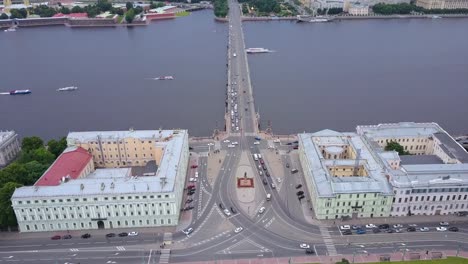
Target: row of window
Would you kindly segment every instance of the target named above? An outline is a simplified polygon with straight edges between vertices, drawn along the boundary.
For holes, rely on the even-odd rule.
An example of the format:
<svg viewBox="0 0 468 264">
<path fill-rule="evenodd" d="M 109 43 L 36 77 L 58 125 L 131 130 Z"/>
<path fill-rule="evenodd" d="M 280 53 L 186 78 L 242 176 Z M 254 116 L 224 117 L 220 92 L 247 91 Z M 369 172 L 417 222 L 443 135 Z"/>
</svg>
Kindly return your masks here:
<svg viewBox="0 0 468 264">
<path fill-rule="evenodd" d="M 153 203 L 149 204 L 150 203 L 146 203 L 142 204 L 135 204 L 137 206 L 133 207 L 134 204 L 121 204 L 120 208 L 140 208 L 140 206 L 145 208 L 149 207 L 153 207 L 153 209 L 158 209 L 163 207 L 162 203 L 157 204 Z M 77 206 L 76 208 L 72 207 L 68 207 L 70 211 L 77 210 L 87 210 L 92 208 L 94 206 L 82 206 L 84 207 Z M 65 211 L 68 209 L 65 207 L 52 207 L 54 208 L 50 208 L 50 211 Z M 29 212 L 33 212 L 33 209 L 37 210 L 37 212 L 41 212 L 41 208 L 34 208 L 29 208 Z M 103 208 L 104 210 L 104 206 L 95 205 L 95 209 L 98 210 L 99 208 Z M 113 208 L 117 209 L 120 205 L 114 203 Z M 107 210 L 108 209 L 112 208 L 112 205 L 106 205 Z M 45 212 L 49 211 L 48 207 L 44 208 L 42 208 Z M 24 212 L 28 208 L 22 208 L 20 212 Z M 170 203 L 166 203 L 166 207 L 168 207 Z"/>
<path fill-rule="evenodd" d="M 343 194 L 339 194 L 337 197 L 337 199 L 342 199 L 340 198 L 348 199 L 346 198 L 353 199 L 353 197 L 358 198 L 360 198 L 360 196 L 364 198 L 371 197 L 377 198 L 375 197 L 377 197 L 377 193 L 370 194 L 369 192 L 369 197 L 367 193 L 363 193 L 365 194 L 348 194 L 350 195 L 346 194 L 347 195 Z"/>
<path fill-rule="evenodd" d="M 157 199 L 161 199 L 164 195 L 152 195 L 148 196 L 144 195 L 145 196 L 127 196 L 127 199 L 125 199 L 125 196 L 115 197 L 117 196 L 109 197 L 99 197 L 89 198 L 89 202 L 90 201 L 106 201 L 111 200 L 110 197 L 113 200 L 130 200 L 149 199 L 153 199 L 156 197 Z M 68 202 L 72 202 L 72 200 L 75 202 L 87 202 L 88 198 L 75 198 L 73 199 L 61 199 L 41 200 L 37 200 L 17 201 L 17 204 L 27 204 L 36 203 L 34 204 L 41 203 L 54 203 L 59 202 L 57 203 Z M 167 194 L 163 197 L 165 198 L 169 198 L 171 197 Z"/>
<path fill-rule="evenodd" d="M 164 215 L 164 210 L 159 210 L 159 214 L 156 214 L 157 210 L 149 211 L 129 211 L 131 212 L 119 210 L 120 211 L 116 211 L 108 212 L 107 215 L 101 215 L 101 213 L 93 214 L 88 213 L 84 214 L 80 213 L 76 214 L 70 213 L 72 214 L 47 214 L 43 213 L 38 215 L 30 214 L 29 217 L 24 215 L 22 217 L 24 221 L 47 220 L 56 220 L 71 219 L 75 219 L 77 215 L 79 219 L 85 218 L 83 217 L 90 218 L 115 217 L 125 216 L 151 216 L 170 215 L 172 214 L 171 210 L 166 210 Z"/>
<path fill-rule="evenodd" d="M 121 158 L 125 158 L 125 155 L 121 154 L 120 157 Z M 109 158 L 114 158 L 112 154 L 111 155 L 110 153 Z M 138 154 L 135 154 L 135 158 L 138 158 Z M 130 156 L 131 155 L 127 154 L 127 158 L 130 158 Z M 117 155 L 115 155 L 115 158 L 119 158 L 119 156 Z M 98 155 L 98 158 L 101 159 L 101 155 Z M 107 159 L 107 155 L 104 155 L 104 158 Z M 143 157 L 146 157 L 146 154 L 143 154 Z M 153 155 L 151 152 L 150 156 L 153 157 Z"/>
<path fill-rule="evenodd" d="M 100 145 L 101 144 L 124 144 L 124 143 L 121 139 L 120 141 L 116 142 L 118 141 L 113 141 L 103 142 L 105 141 L 100 142 Z M 89 144 L 94 145 L 99 145 L 99 143 L 99 142 L 91 141 L 90 140 Z M 145 143 L 144 139 L 143 141 L 141 141 L 139 142 L 143 144 Z M 150 144 L 153 142 L 151 141 L 146 142 Z M 133 141 L 133 144 L 136 144 L 136 141 Z M 130 142 L 125 142 L 126 144 L 130 144 Z"/>
<path fill-rule="evenodd" d="M 351 206 L 351 201 L 347 201 L 349 202 L 337 202 L 336 206 L 338 207 L 341 206 L 346 206 L 347 203 L 347 206 Z M 386 200 L 382 200 L 381 203 L 381 205 L 385 205 L 386 204 Z M 360 206 L 359 201 L 356 201 L 355 204 L 356 208 L 358 206 Z M 327 202 L 326 205 L 326 207 L 330 207 L 331 205 L 331 203 Z M 362 201 L 362 204 L 360 205 L 364 206 L 366 205 L 366 201 Z M 372 201 L 372 205 L 374 206 L 376 205 L 376 201 Z M 369 202 L 368 205 L 370 204 Z"/>
<path fill-rule="evenodd" d="M 445 196 L 441 195 L 439 196 L 415 196 L 414 200 L 415 202 L 422 201 L 428 201 L 432 200 L 434 202 L 435 201 L 444 201 L 444 197 L 445 197 L 445 201 L 451 201 L 449 200 L 456 201 L 466 200 L 468 199 L 468 195 L 457 195 L 459 196 L 455 195 L 449 196 L 451 195 L 447 195 Z M 409 197 L 404 198 L 404 203 L 411 202 L 413 202 L 413 196 Z M 402 203 L 403 199 L 401 197 L 399 198 L 398 199 L 398 203 Z M 396 198 L 394 197 L 393 199 L 395 203 Z"/>
<path fill-rule="evenodd" d="M 394 142 L 402 143 L 403 142 L 410 142 L 410 139 L 408 138 L 398 138 L 396 139 L 390 139 L 380 140 L 380 142 L 382 145 L 385 141 L 385 143 Z M 416 142 L 428 142 L 428 140 L 427 138 L 421 139 L 423 138 L 418 138 Z M 411 142 L 415 142 L 415 138 L 413 138 L 412 137 Z"/>
<path fill-rule="evenodd" d="M 430 193 L 449 192 L 468 192 L 468 188 L 436 188 L 432 189 L 413 189 L 412 188 L 411 193 Z M 411 192 L 408 190 L 407 189 L 406 194 L 408 194 Z"/>
<path fill-rule="evenodd" d="M 430 206 L 430 209 L 431 211 L 444 209 L 444 210 L 448 210 L 455 209 L 455 210 L 459 209 L 463 209 L 465 208 L 465 204 L 452 204 L 448 205 L 443 206 L 445 207 L 440 206 L 436 206 L 434 205 Z M 396 209 L 392 207 L 392 211 L 400 212 L 400 211 L 400 207 L 402 209 L 401 211 L 405 213 L 406 209 L 414 211 L 419 210 L 427 210 L 429 209 L 429 205 L 424 205 L 415 206 L 417 205 L 414 206 L 410 206 L 396 207 Z"/>
<path fill-rule="evenodd" d="M 352 213 L 358 211 L 355 209 L 341 209 L 341 213 Z M 338 209 L 336 209 L 334 213 L 340 213 L 340 210 Z M 375 212 L 375 208 L 371 208 L 371 212 Z M 360 212 L 364 212 L 364 208 L 359 208 L 361 209 Z M 326 210 L 326 214 L 329 214 L 330 210 Z M 381 208 L 381 212 L 384 212 L 384 209 L 386 208 Z"/>
</svg>

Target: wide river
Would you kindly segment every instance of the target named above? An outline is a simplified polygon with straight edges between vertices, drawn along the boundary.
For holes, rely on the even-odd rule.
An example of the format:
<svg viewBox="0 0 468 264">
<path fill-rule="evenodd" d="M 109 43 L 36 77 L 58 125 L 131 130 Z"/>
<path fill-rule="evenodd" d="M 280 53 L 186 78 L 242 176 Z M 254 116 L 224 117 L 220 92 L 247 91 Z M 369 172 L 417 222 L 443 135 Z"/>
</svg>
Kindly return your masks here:
<svg viewBox="0 0 468 264">
<path fill-rule="evenodd" d="M 31 89 L 33 93 L 27 96 L 0 95 L 0 129 L 14 129 L 22 136 L 37 135 L 47 139 L 63 136 L 70 131 L 128 129 L 187 128 L 192 136 L 210 136 L 214 128 L 223 128 L 226 68 L 227 25 L 215 22 L 210 10 L 193 13 L 187 17 L 153 23 L 147 27 L 74 29 L 62 27 L 22 28 L 13 33 L 0 32 L 0 93 L 15 89 Z M 274 132 L 282 134 L 317 130 L 328 128 L 343 131 L 353 131 L 356 125 L 403 121 L 438 122 L 451 133 L 459 134 L 468 132 L 468 30 L 468 19 L 350 21 L 322 24 L 299 24 L 288 22 L 250 22 L 244 24 L 247 47 L 266 47 L 277 52 L 248 56 L 257 107 L 260 111 L 262 129 L 270 122 Z M 80 88 L 75 92 L 56 92 L 57 88 L 74 85 Z M 174 75 L 174 81 L 156 81 L 150 79 L 162 75 Z"/>
</svg>

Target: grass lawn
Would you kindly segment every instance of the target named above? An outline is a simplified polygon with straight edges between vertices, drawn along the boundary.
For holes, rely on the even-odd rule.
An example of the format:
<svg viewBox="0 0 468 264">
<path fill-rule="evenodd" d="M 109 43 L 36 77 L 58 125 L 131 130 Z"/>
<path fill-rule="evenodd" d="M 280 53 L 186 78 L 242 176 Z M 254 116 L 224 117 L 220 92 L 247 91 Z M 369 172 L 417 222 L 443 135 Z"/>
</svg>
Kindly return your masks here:
<svg viewBox="0 0 468 264">
<path fill-rule="evenodd" d="M 447 259 L 433 260 L 425 260 L 411 261 L 391 262 L 383 262 L 365 263 L 368 264 L 392 263 L 411 264 L 427 264 L 425 263 L 432 264 L 468 264 L 468 259 L 455 257 L 448 257 Z"/>
<path fill-rule="evenodd" d="M 187 11 L 182 11 L 175 14 L 177 15 L 175 16 L 180 17 L 187 16 L 191 13 Z"/>
<path fill-rule="evenodd" d="M 117 23 L 121 23 L 124 17 L 125 16 L 118 16 L 117 21 Z"/>
</svg>

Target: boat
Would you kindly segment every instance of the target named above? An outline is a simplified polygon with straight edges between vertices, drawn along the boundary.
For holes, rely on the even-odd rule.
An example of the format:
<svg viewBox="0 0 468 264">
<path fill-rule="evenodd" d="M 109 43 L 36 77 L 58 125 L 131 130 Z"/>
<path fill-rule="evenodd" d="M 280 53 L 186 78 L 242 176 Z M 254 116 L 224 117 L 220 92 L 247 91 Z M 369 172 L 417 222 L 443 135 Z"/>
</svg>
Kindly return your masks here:
<svg viewBox="0 0 468 264">
<path fill-rule="evenodd" d="M 32 92 L 29 90 L 12 90 L 11 92 L 10 90 L 10 95 L 22 95 L 29 94 Z"/>
<path fill-rule="evenodd" d="M 298 15 L 297 17 L 297 21 L 300 22 L 318 23 L 329 22 L 333 21 L 334 19 L 333 17 L 323 16 L 314 16 L 316 17 L 310 16 L 304 16 Z"/>
<path fill-rule="evenodd" d="M 155 80 L 172 80 L 175 78 L 172 76 L 163 76 L 155 78 Z"/>
<path fill-rule="evenodd" d="M 247 47 L 246 52 L 251 54 L 258 53 L 267 53 L 272 51 L 264 48 L 248 48 Z"/>
<path fill-rule="evenodd" d="M 16 28 L 15 27 L 11 27 L 3 31 L 6 32 L 15 32 L 16 30 Z"/>
<path fill-rule="evenodd" d="M 57 89 L 57 91 L 73 91 L 78 89 L 79 88 L 75 86 L 71 86 L 69 87 L 65 87 Z"/>
<path fill-rule="evenodd" d="M 429 17 L 433 19 L 438 19 L 443 18 L 441 16 L 433 15 Z"/>
</svg>

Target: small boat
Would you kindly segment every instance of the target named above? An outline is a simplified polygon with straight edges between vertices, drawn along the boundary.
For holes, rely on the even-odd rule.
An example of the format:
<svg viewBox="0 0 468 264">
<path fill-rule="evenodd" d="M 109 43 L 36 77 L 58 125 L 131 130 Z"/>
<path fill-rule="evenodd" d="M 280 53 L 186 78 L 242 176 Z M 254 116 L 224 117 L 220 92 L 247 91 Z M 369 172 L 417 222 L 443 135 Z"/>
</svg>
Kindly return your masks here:
<svg viewBox="0 0 468 264">
<path fill-rule="evenodd" d="M 250 54 L 261 53 L 265 53 L 272 52 L 271 50 L 263 48 L 249 48 L 245 50 L 247 51 L 246 52 Z"/>
<path fill-rule="evenodd" d="M 172 76 L 160 76 L 162 77 L 153 78 L 156 80 L 174 80 L 174 77 Z"/>
<path fill-rule="evenodd" d="M 20 95 L 31 94 L 31 91 L 29 90 L 12 90 L 14 91 L 10 91 L 10 95 Z"/>
<path fill-rule="evenodd" d="M 71 86 L 69 87 L 65 87 L 57 89 L 57 91 L 73 91 L 78 89 L 79 88 L 75 86 Z"/>
<path fill-rule="evenodd" d="M 429 17 L 433 19 L 438 19 L 443 18 L 441 16 L 433 15 Z"/>
<path fill-rule="evenodd" d="M 16 31 L 16 27 L 11 27 L 5 30 L 3 31 L 6 32 L 15 32 Z"/>
</svg>

